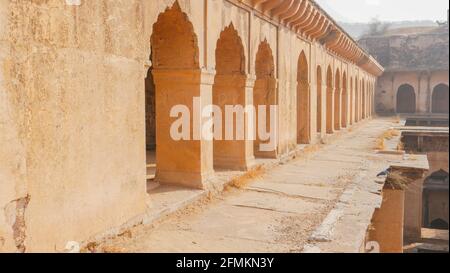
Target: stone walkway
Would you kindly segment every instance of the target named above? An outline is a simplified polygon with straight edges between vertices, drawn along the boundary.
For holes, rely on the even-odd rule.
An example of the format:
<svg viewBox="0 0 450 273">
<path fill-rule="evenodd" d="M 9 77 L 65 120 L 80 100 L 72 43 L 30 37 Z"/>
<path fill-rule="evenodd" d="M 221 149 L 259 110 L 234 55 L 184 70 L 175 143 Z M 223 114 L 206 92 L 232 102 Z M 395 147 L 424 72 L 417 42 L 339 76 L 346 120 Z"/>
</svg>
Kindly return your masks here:
<svg viewBox="0 0 450 273">
<path fill-rule="evenodd" d="M 281 165 L 270 170 L 247 184 L 229 189 L 219 196 L 207 201 L 198 202 L 155 225 L 140 225 L 119 236 L 101 243 L 100 247 L 107 251 L 146 252 L 304 252 L 306 246 L 310 247 L 312 235 L 322 232 L 328 232 L 325 221 L 331 221 L 328 225 L 335 225 L 340 216 L 333 217 L 330 213 L 351 185 L 355 186 L 362 181 L 373 181 L 378 173 L 387 167 L 388 161 L 374 150 L 376 138 L 397 124 L 392 120 L 384 119 L 376 119 L 359 125 L 341 134 L 330 144 L 324 145 L 321 149 L 306 156 Z M 347 239 L 352 240 L 350 232 Z"/>
</svg>

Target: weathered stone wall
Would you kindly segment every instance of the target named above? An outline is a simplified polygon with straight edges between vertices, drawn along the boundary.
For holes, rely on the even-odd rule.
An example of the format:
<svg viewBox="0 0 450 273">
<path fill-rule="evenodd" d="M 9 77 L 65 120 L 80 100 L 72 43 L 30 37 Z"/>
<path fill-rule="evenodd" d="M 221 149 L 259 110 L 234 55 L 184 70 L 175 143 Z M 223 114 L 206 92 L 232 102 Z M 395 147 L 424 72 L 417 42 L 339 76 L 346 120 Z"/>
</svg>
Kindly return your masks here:
<svg viewBox="0 0 450 273">
<path fill-rule="evenodd" d="M 447 191 L 433 191 L 428 193 L 428 218 L 429 224 L 434 221 L 439 219 L 444 220 L 448 225 L 449 221 L 449 192 Z"/>
<path fill-rule="evenodd" d="M 144 114 L 144 76 L 141 59 L 143 41 L 142 24 L 142 1 L 85 1 L 78 7 L 65 5 L 64 1 L 51 0 L 47 1 L 2 1 L 0 7 L 2 11 L 2 23 L 1 90 L 1 154 L 0 164 L 2 220 L 4 204 L 29 195 L 29 202 L 24 212 L 24 223 L 26 227 L 21 243 L 27 251 L 49 251 L 62 250 L 68 240 L 81 240 L 119 225 L 144 212 L 145 178 L 144 122 L 142 118 Z M 10 229 L 11 219 L 7 219 L 6 224 L 1 229 Z M 11 250 L 10 243 L 5 248 Z"/>
<path fill-rule="evenodd" d="M 435 87 L 441 84 L 449 85 L 448 70 L 444 71 L 437 70 L 439 71 L 422 71 L 386 72 L 378 79 L 376 87 L 375 102 L 376 112 L 382 114 L 392 114 L 397 112 L 397 95 L 400 87 L 406 84 L 410 86 L 414 89 L 416 105 L 416 113 L 432 113 L 432 97 Z"/>
<path fill-rule="evenodd" d="M 424 136 L 420 146 L 418 145 L 419 141 L 417 135 L 410 135 L 402 138 L 406 151 L 411 154 L 418 153 L 426 153 L 429 164 L 429 169 L 423 178 L 417 179 L 411 182 L 405 192 L 405 224 L 404 222 L 405 229 L 404 231 L 405 239 L 410 242 L 414 242 L 420 239 L 424 221 L 423 216 L 425 204 L 424 203 L 424 184 L 427 180 L 429 176 L 435 172 L 442 170 L 448 172 L 448 166 L 449 162 L 448 157 L 448 137 L 440 136 Z M 437 214 L 441 215 L 448 203 L 448 197 L 446 202 L 442 202 L 442 195 L 438 193 L 435 201 L 432 196 L 429 200 L 433 203 L 434 207 L 430 207 L 431 211 L 431 214 L 437 215 Z M 440 204 L 440 206 L 436 206 L 436 204 Z"/>
<path fill-rule="evenodd" d="M 5 251 L 16 251 L 16 245 L 21 246 L 22 240 L 19 232 L 23 227 L 22 215 L 17 213 L 20 208 L 19 200 L 27 198 L 26 181 L 25 143 L 26 131 L 23 125 L 26 117 L 26 112 L 24 106 L 25 99 L 23 90 L 13 89 L 23 83 L 23 79 L 19 78 L 14 81 L 9 80 L 13 75 L 19 72 L 19 65 L 13 62 L 10 55 L 15 49 L 11 45 L 11 33 L 8 19 L 11 11 L 9 1 L 3 0 L 0 3 L 0 252 Z M 20 73 L 17 77 L 23 77 Z"/>
<path fill-rule="evenodd" d="M 384 74 L 379 78 L 376 89 L 376 99 L 375 104 L 377 113 L 384 114 L 393 114 L 397 112 L 397 93 L 401 85 L 408 84 L 414 88 L 416 99 L 416 113 L 432 113 L 432 97 L 434 88 L 440 84 L 446 84 L 448 87 L 449 53 L 449 43 L 448 26 L 446 27 L 440 27 L 424 33 L 419 33 L 406 35 L 392 35 L 369 37 L 359 40 L 360 44 L 368 50 L 386 69 Z"/>
<path fill-rule="evenodd" d="M 429 32 L 406 35 L 391 35 L 362 38 L 359 42 L 364 47 L 385 67 L 386 71 L 411 71 L 434 70 L 448 70 L 449 64 L 449 38 L 448 27 L 441 27 Z"/>
<path fill-rule="evenodd" d="M 146 202 L 145 153 L 146 139 L 152 139 L 154 135 L 146 135 L 145 92 L 145 78 L 151 63 L 151 37 L 159 15 L 174 4 L 174 0 L 155 0 L 81 1 L 81 6 L 69 6 L 62 0 L 26 1 L 0 0 L 0 236 L 0 251 L 61 251 L 69 240 L 81 241 L 119 226 L 144 212 Z M 297 147 L 297 108 L 297 78 L 298 60 L 302 50 L 307 57 L 311 107 L 309 111 L 311 142 L 317 142 L 326 136 L 326 112 L 334 110 L 326 108 L 326 73 L 328 66 L 334 73 L 339 69 L 358 90 L 367 92 L 366 101 L 356 100 L 356 93 L 348 98 L 348 114 L 353 113 L 347 124 L 361 120 L 362 113 L 357 111 L 357 104 L 369 104 L 375 77 L 354 64 L 330 52 L 322 45 L 298 35 L 225 0 L 200 1 L 196 0 L 179 0 L 179 7 L 193 29 L 194 63 L 200 70 L 192 74 L 200 75 L 201 86 L 196 90 L 204 102 L 211 101 L 212 77 L 216 70 L 215 49 L 222 30 L 232 24 L 241 39 L 245 58 L 245 73 L 248 79 L 255 78 L 256 53 L 261 42 L 267 41 L 273 53 L 279 110 L 278 125 L 278 157 Z M 202 141 L 194 148 L 200 151 L 199 162 L 192 162 L 182 157 L 187 150 L 174 152 L 166 157 L 207 170 L 199 175 L 212 175 L 212 145 Z M 322 70 L 322 133 L 317 136 L 317 89 L 316 70 L 319 65 Z M 174 46 L 172 57 L 176 59 L 182 52 Z M 368 106 L 365 116 L 370 117 Z M 159 82 L 163 76 L 159 70 Z"/>
<path fill-rule="evenodd" d="M 379 243 L 380 248 L 380 253 L 403 253 L 404 206 L 405 202 L 405 194 L 403 190 L 393 189 L 386 187 L 383 190 L 383 200 L 380 208 L 375 210 L 372 220 L 372 226 L 369 231 L 368 240 Z"/>
</svg>

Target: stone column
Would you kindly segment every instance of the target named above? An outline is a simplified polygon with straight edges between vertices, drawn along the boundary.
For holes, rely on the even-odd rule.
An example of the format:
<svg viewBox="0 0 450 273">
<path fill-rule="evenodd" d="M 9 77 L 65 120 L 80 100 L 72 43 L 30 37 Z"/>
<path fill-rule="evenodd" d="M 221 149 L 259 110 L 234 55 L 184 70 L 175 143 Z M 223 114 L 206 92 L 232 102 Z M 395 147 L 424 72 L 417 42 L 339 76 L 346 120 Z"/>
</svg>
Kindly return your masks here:
<svg viewBox="0 0 450 273">
<path fill-rule="evenodd" d="M 156 150 L 156 161 L 157 167 L 156 176 L 156 180 L 163 184 L 176 184 L 199 189 L 205 188 L 207 180 L 213 175 L 213 141 L 201 140 L 201 127 L 205 121 L 200 116 L 202 107 L 212 104 L 212 86 L 214 77 L 214 73 L 210 73 L 202 70 L 175 70 L 153 69 L 153 73 L 156 90 L 156 122 L 157 130 L 156 137 L 157 141 Z M 171 108 L 176 105 L 182 105 L 188 108 L 190 112 L 190 139 L 177 140 L 173 139 L 170 133 L 172 123 L 180 118 L 174 118 L 170 117 Z M 200 98 L 198 106 L 200 113 L 195 113 L 194 97 Z"/>
<path fill-rule="evenodd" d="M 334 110 L 335 100 L 334 96 L 335 96 L 333 88 L 327 86 L 326 93 L 326 133 L 331 134 L 335 133 L 334 132 Z"/>
<path fill-rule="evenodd" d="M 341 130 L 342 118 L 342 110 L 341 112 L 342 106 L 342 90 L 339 86 L 338 88 L 335 88 L 334 107 L 334 129 L 337 130 Z"/>
<path fill-rule="evenodd" d="M 433 112 L 432 105 L 432 97 L 431 82 L 431 76 L 428 72 L 427 77 L 427 89 L 428 107 L 428 111 L 426 112 L 431 113 Z"/>
<path fill-rule="evenodd" d="M 309 144 L 311 140 L 311 113 L 310 86 L 308 82 L 298 84 L 296 89 L 299 88 L 299 92 L 297 92 L 297 117 L 296 115 L 297 123 L 297 144 Z"/>
<path fill-rule="evenodd" d="M 326 85 L 322 84 L 320 86 L 320 90 L 317 89 L 318 86 L 319 88 L 319 84 L 316 84 L 316 96 L 319 96 L 319 90 L 320 92 L 320 101 L 318 97 L 316 102 L 320 103 L 320 108 L 318 104 L 316 107 L 317 111 L 316 115 L 316 132 L 319 132 L 319 137 L 323 137 L 323 136 L 326 132 L 326 110 L 325 112 L 326 106 L 326 95 L 327 89 Z"/>
<path fill-rule="evenodd" d="M 363 93 L 362 98 L 362 118 L 363 120 L 367 118 L 367 96 L 368 98 L 367 93 L 367 88 L 366 86 L 362 92 Z"/>
<path fill-rule="evenodd" d="M 277 140 L 276 149 L 272 151 L 260 151 L 260 144 L 267 143 L 269 141 L 263 141 L 259 139 L 258 130 L 258 109 L 257 109 L 259 105 L 266 105 L 266 111 L 267 115 L 266 120 L 266 126 L 267 130 L 276 130 L 279 137 L 279 128 L 280 124 L 278 112 L 277 117 L 273 117 L 277 120 L 277 128 L 270 128 L 270 119 L 272 118 L 270 115 L 270 105 L 278 105 L 278 97 L 279 83 L 277 79 L 273 78 L 267 78 L 265 79 L 257 79 L 255 83 L 254 90 L 254 104 L 256 108 L 256 139 L 254 142 L 254 153 L 256 157 L 265 158 L 277 158 L 279 153 L 278 149 L 280 144 L 280 136 Z M 267 92 L 259 92 L 256 90 L 264 90 Z"/>
<path fill-rule="evenodd" d="M 418 241 L 421 237 L 421 232 L 423 220 L 422 219 L 422 215 L 423 183 L 423 178 L 419 178 L 409 184 L 407 189 L 405 193 L 405 199 L 404 232 L 404 238 L 409 241 Z"/>
<path fill-rule="evenodd" d="M 386 187 L 383 190 L 383 200 L 380 208 L 375 211 L 372 221 L 372 227 L 369 232 L 369 240 L 379 244 L 381 253 L 403 253 L 403 231 L 404 209 L 404 191 L 399 189 L 394 189 Z"/>
<path fill-rule="evenodd" d="M 253 141 L 248 138 L 247 124 L 250 122 L 248 113 L 243 113 L 243 124 L 244 128 L 238 128 L 237 123 L 238 114 L 234 112 L 233 117 L 226 115 L 226 107 L 235 107 L 243 109 L 249 105 L 253 105 L 253 96 L 254 78 L 247 79 L 247 75 L 217 75 L 215 79 L 213 100 L 214 104 L 220 107 L 222 111 L 222 140 L 214 140 L 214 167 L 218 169 L 246 171 L 254 165 Z M 228 127 L 234 131 L 233 139 L 226 139 L 226 128 Z M 237 138 L 242 132 L 243 138 Z"/>
</svg>

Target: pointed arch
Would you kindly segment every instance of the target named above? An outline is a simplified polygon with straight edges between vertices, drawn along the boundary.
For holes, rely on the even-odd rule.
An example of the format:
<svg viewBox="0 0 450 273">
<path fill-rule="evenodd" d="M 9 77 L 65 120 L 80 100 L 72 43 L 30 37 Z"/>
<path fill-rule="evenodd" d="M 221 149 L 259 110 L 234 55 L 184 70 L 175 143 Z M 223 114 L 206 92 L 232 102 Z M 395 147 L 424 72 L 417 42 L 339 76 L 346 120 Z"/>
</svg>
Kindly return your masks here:
<svg viewBox="0 0 450 273">
<path fill-rule="evenodd" d="M 361 89 L 362 95 L 362 111 L 361 116 L 362 114 L 362 119 L 365 119 L 366 117 L 366 110 L 367 105 L 366 100 L 367 96 L 366 95 L 366 83 L 364 78 L 362 81 L 362 91 Z"/>
<path fill-rule="evenodd" d="M 186 14 L 182 12 L 178 2 L 175 2 L 173 6 L 158 16 L 158 20 L 153 27 L 153 33 L 151 37 L 152 63 L 154 69 L 199 69 L 199 51 L 197 37 L 194 32 L 193 26 Z"/>
<path fill-rule="evenodd" d="M 360 83 L 358 77 L 356 77 L 355 80 L 355 116 L 355 122 L 359 122 L 360 120 L 360 114 L 359 116 L 360 110 L 360 87 L 359 89 Z"/>
<path fill-rule="evenodd" d="M 416 111 L 416 96 L 414 88 L 411 85 L 407 84 L 403 84 L 398 88 L 396 102 L 396 112 L 399 113 L 415 113 Z"/>
<path fill-rule="evenodd" d="M 245 75 L 245 56 L 243 44 L 241 39 L 237 31 L 231 23 L 221 33 L 218 41 L 217 42 L 215 54 L 216 60 L 216 75 Z"/>
<path fill-rule="evenodd" d="M 334 114 L 334 96 L 333 77 L 333 73 L 331 67 L 332 66 L 328 66 L 327 73 L 327 88 L 326 95 L 327 99 L 326 114 L 326 125 L 327 133 L 330 134 L 334 133 L 334 122 L 333 118 Z"/>
<path fill-rule="evenodd" d="M 298 60 L 297 77 L 298 86 L 297 87 L 297 144 L 309 144 L 311 139 L 310 126 L 310 98 L 309 75 L 309 68 L 306 56 L 303 50 L 300 55 Z"/>
<path fill-rule="evenodd" d="M 247 170 L 252 163 L 254 158 L 253 149 L 253 144 L 245 141 L 244 137 L 237 137 L 241 133 L 245 133 L 246 127 L 242 128 L 237 126 L 242 124 L 238 123 L 239 116 L 230 120 L 226 119 L 225 111 L 227 105 L 247 105 L 248 96 L 246 94 L 247 90 L 246 85 L 247 77 L 245 71 L 245 59 L 244 48 L 242 40 L 234 26 L 230 23 L 221 33 L 216 45 L 215 57 L 216 59 L 216 73 L 213 86 L 213 104 L 221 109 L 222 130 L 215 133 L 221 133 L 221 138 L 215 138 L 213 141 L 213 155 L 214 169 L 219 170 Z M 226 134 L 226 129 L 233 129 L 233 135 L 232 139 L 227 139 Z M 241 116 L 242 120 L 245 122 L 245 116 Z M 214 129 L 220 130 L 219 126 Z"/>
<path fill-rule="evenodd" d="M 201 174 L 211 173 L 213 167 L 207 162 L 213 157 L 205 154 L 200 148 L 199 141 L 175 141 L 170 135 L 170 129 L 173 119 L 168 114 L 175 105 L 186 105 L 189 109 L 193 109 L 192 99 L 200 94 L 199 50 L 193 26 L 186 14 L 182 12 L 178 2 L 159 15 L 157 21 L 153 26 L 153 31 L 150 38 L 151 58 L 152 67 L 150 69 L 146 84 L 146 101 L 154 100 L 154 113 L 146 113 L 155 119 L 156 137 L 156 179 L 159 183 L 178 184 L 195 188 L 204 188 L 204 181 L 209 177 Z M 206 104 L 212 102 L 205 99 Z M 147 130 L 153 130 L 148 125 Z M 147 107 L 148 112 L 152 107 Z"/>
<path fill-rule="evenodd" d="M 352 125 L 353 125 L 354 121 L 354 90 L 353 77 L 350 77 L 350 81 L 349 79 L 350 85 L 350 90 L 349 107 L 350 112 L 349 117 L 349 124 Z"/>
<path fill-rule="evenodd" d="M 341 128 L 341 105 L 342 101 L 341 80 L 341 76 L 339 68 L 336 70 L 335 81 L 335 86 L 334 91 L 335 89 L 334 100 L 334 129 L 336 130 L 340 130 Z"/>
<path fill-rule="evenodd" d="M 347 73 L 345 72 L 343 73 L 342 84 L 342 108 L 341 115 L 342 121 L 341 126 L 344 128 L 346 128 L 348 123 L 348 112 L 349 114 L 348 103 L 349 105 L 348 98 L 347 79 Z"/>
<path fill-rule="evenodd" d="M 317 121 L 316 119 L 317 125 L 317 132 L 320 133 L 322 132 L 322 117 L 323 109 L 322 96 L 323 98 L 322 91 L 322 70 L 321 65 L 317 66 L 316 78 L 317 98 Z"/>
<path fill-rule="evenodd" d="M 439 84 L 433 89 L 432 100 L 432 113 L 447 114 L 449 113 L 449 86 L 445 84 Z"/>
<path fill-rule="evenodd" d="M 268 109 L 272 105 L 278 105 L 276 80 L 275 75 L 275 64 L 273 52 L 267 40 L 265 40 L 259 44 L 255 62 L 256 81 L 253 91 L 253 102 L 256 108 L 257 117 L 256 122 L 256 129 L 259 130 L 258 113 L 258 107 L 264 105 Z M 266 158 L 277 158 L 277 150 L 271 151 L 260 151 L 260 145 L 268 142 L 259 138 L 258 133 L 254 142 L 254 151 L 255 157 Z M 267 111 L 266 127 L 269 131 L 271 129 L 276 130 L 276 128 L 270 128 L 270 119 L 271 117 L 269 111 Z"/>
</svg>

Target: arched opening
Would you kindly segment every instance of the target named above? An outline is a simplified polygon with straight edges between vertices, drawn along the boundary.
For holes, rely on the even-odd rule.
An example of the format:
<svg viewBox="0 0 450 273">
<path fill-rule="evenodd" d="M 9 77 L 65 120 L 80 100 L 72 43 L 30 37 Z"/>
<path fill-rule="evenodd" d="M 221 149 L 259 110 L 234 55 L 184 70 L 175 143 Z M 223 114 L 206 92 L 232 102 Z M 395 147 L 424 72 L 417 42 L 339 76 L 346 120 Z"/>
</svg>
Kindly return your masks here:
<svg viewBox="0 0 450 273">
<path fill-rule="evenodd" d="M 441 169 L 428 176 L 424 181 L 423 194 L 423 225 L 425 228 L 442 229 L 448 229 L 449 213 L 449 201 L 448 197 L 449 191 L 449 175 L 448 171 Z"/>
<path fill-rule="evenodd" d="M 371 97 L 371 114 L 370 112 L 371 117 L 373 116 L 375 111 L 374 112 L 375 98 L 375 84 L 372 84 Z"/>
<path fill-rule="evenodd" d="M 367 117 L 369 118 L 371 117 L 372 109 L 372 85 L 373 84 L 369 83 L 368 90 L 368 106 Z"/>
<path fill-rule="evenodd" d="M 440 219 L 436 219 L 431 222 L 430 227 L 432 229 L 448 230 L 449 228 L 449 226 L 447 222 L 442 219 L 438 218 Z"/>
<path fill-rule="evenodd" d="M 366 100 L 367 102 L 366 111 L 367 109 L 366 113 L 366 117 L 369 118 L 370 116 L 370 106 L 371 90 L 371 86 L 369 82 L 368 84 L 366 94 L 367 94 L 367 98 Z"/>
<path fill-rule="evenodd" d="M 449 86 L 445 84 L 439 84 L 433 89 L 432 100 L 432 113 L 447 114 L 449 113 Z"/>
<path fill-rule="evenodd" d="M 332 70 L 330 65 L 327 70 L 327 81 L 326 102 L 327 102 L 326 109 L 326 129 L 328 134 L 330 134 L 334 133 L 334 123 L 333 119 L 334 113 L 334 98 L 333 79 L 333 75 Z"/>
<path fill-rule="evenodd" d="M 256 79 L 253 94 L 253 98 L 257 116 L 256 121 L 256 129 L 259 130 L 258 109 L 259 106 L 266 106 L 266 130 L 276 130 L 276 128 L 271 128 L 270 119 L 272 118 L 269 110 L 271 105 L 278 105 L 275 72 L 275 64 L 273 54 L 270 46 L 267 41 L 262 41 L 259 46 L 257 52 L 255 65 Z M 259 134 L 256 134 L 256 141 L 254 141 L 254 152 L 256 157 L 267 158 L 277 158 L 277 150 L 269 151 L 261 151 L 261 144 L 267 144 L 268 141 L 260 139 Z"/>
<path fill-rule="evenodd" d="M 349 117 L 349 124 L 352 125 L 353 125 L 354 121 L 354 92 L 353 83 L 353 79 L 354 78 L 350 77 L 350 93 L 349 108 L 350 112 Z"/>
<path fill-rule="evenodd" d="M 407 84 L 404 84 L 399 87 L 397 94 L 397 99 L 396 108 L 397 113 L 415 113 L 416 111 L 416 97 L 414 89 L 411 85 Z"/>
<path fill-rule="evenodd" d="M 355 77 L 354 87 L 355 95 L 355 99 L 354 103 L 355 111 L 354 113 L 355 123 L 359 122 L 359 109 L 360 111 L 359 100 L 360 96 L 359 92 L 360 88 L 359 87 L 359 83 L 357 79 Z"/>
<path fill-rule="evenodd" d="M 342 82 L 342 115 L 341 113 L 342 121 L 342 127 L 345 128 L 347 127 L 347 124 L 349 124 L 348 119 L 348 115 L 349 111 L 348 106 L 349 103 L 348 98 L 347 79 L 347 77 L 346 72 L 344 72 Z"/>
<path fill-rule="evenodd" d="M 247 170 L 254 157 L 253 152 L 249 153 L 248 148 L 253 148 L 245 139 L 245 128 L 240 127 L 245 125 L 246 120 L 244 112 L 238 113 L 233 113 L 233 117 L 228 117 L 226 111 L 226 106 L 240 106 L 244 107 L 248 104 L 246 93 L 246 85 L 245 60 L 244 49 L 242 41 L 233 25 L 232 24 L 223 30 L 217 43 L 215 55 L 216 59 L 216 74 L 213 87 L 213 104 L 221 109 L 222 128 L 221 132 L 221 138 L 215 138 L 213 142 L 214 168 L 217 170 Z M 228 129 L 233 129 L 231 139 L 226 133 Z M 220 130 L 216 126 L 215 130 Z M 243 135 L 239 136 L 240 132 Z"/>
<path fill-rule="evenodd" d="M 342 96 L 340 72 L 338 68 L 335 77 L 335 81 L 334 108 L 334 129 L 336 130 L 340 130 L 341 128 L 341 110 Z"/>
<path fill-rule="evenodd" d="M 317 90 L 317 132 L 320 133 L 322 132 L 322 70 L 320 66 L 319 67 L 318 65 L 316 74 L 317 80 L 316 78 Z"/>
<path fill-rule="evenodd" d="M 146 152 L 147 174 L 147 180 L 150 182 L 154 181 L 156 172 L 156 99 L 155 86 L 152 72 L 153 68 L 149 68 L 145 82 L 145 107 L 146 141 Z"/>
<path fill-rule="evenodd" d="M 297 94 L 297 144 L 310 144 L 310 97 L 308 69 L 308 65 L 306 57 L 304 53 L 305 52 L 301 52 L 298 62 L 297 81 L 298 81 Z"/>
<path fill-rule="evenodd" d="M 374 115 L 375 111 L 375 87 L 376 87 L 375 83 L 372 84 L 371 97 L 371 114 L 370 112 L 371 117 Z"/>
<path fill-rule="evenodd" d="M 180 7 L 176 1 L 173 6 L 160 14 L 157 21 L 153 26 L 153 30 L 151 38 L 151 66 L 146 82 L 146 108 L 147 146 L 150 150 L 155 146 L 156 154 L 155 158 L 156 164 L 156 181 L 162 183 L 179 184 L 196 188 L 204 188 L 203 181 L 207 178 L 205 174 L 210 172 L 207 163 L 202 161 L 206 158 L 202 153 L 200 142 L 183 139 L 174 139 L 171 135 L 171 126 L 178 118 L 170 117 L 171 109 L 176 105 L 182 105 L 191 110 L 193 109 L 193 97 L 200 96 L 200 86 L 199 53 L 196 36 L 187 15 L 181 11 Z M 188 133 L 190 139 L 191 128 L 182 127 L 183 131 Z M 152 161 L 151 152 L 148 161 Z"/>
<path fill-rule="evenodd" d="M 367 95 L 366 93 L 367 89 L 365 84 L 365 80 L 363 78 L 362 83 L 362 115 L 362 119 L 366 119 L 367 103 L 366 98 L 367 100 Z"/>
</svg>

